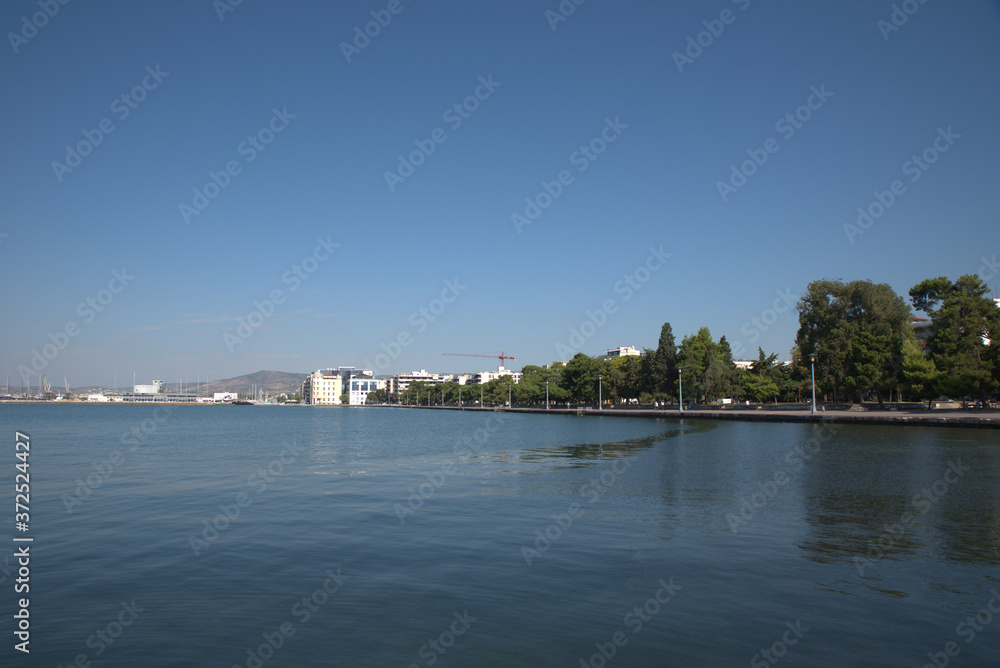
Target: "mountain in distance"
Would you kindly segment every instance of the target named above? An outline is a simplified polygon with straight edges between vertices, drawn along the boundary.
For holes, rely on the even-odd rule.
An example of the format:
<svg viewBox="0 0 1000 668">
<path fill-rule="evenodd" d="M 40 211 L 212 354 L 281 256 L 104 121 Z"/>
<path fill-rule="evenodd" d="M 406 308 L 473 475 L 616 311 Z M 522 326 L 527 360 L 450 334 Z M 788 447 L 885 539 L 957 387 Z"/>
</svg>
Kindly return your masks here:
<svg viewBox="0 0 1000 668">
<path fill-rule="evenodd" d="M 303 382 L 309 374 L 305 373 L 293 373 L 265 370 L 233 378 L 203 382 L 199 385 L 193 382 L 185 386 L 186 392 L 197 392 L 202 396 L 210 396 L 216 392 L 237 392 L 243 394 L 250 393 L 254 387 L 259 391 L 272 396 L 284 393 L 291 395 L 299 392 Z M 176 392 L 180 390 L 180 385 L 176 383 L 167 383 L 167 389 L 171 392 Z"/>
</svg>

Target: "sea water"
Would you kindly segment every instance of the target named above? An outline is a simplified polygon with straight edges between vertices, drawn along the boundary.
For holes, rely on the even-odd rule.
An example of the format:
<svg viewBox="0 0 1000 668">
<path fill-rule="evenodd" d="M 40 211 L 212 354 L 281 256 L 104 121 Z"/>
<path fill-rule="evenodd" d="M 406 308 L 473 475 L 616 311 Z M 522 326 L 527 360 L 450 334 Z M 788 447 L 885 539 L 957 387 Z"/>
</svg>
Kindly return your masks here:
<svg viewBox="0 0 1000 668">
<path fill-rule="evenodd" d="M 379 408 L 2 405 L 0 423 L 5 442 L 0 486 L 6 538 L 0 539 L 0 603 L 5 610 L 0 665 L 49 666 L 623 666 L 1000 666 L 1000 448 L 993 430 L 637 419 Z M 22 533 L 15 526 L 15 432 L 30 437 L 30 526 Z M 30 655 L 16 650 L 14 615 L 29 598 Z M 19 586 L 16 551 L 30 545 L 30 573 Z"/>
</svg>

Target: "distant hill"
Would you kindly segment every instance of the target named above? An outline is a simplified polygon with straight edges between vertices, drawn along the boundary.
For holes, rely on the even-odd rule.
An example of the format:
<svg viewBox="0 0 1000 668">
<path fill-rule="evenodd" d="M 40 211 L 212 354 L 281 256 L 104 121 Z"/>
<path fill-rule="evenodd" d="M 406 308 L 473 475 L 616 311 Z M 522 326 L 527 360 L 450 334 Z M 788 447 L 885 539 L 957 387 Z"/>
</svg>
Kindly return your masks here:
<svg viewBox="0 0 1000 668">
<path fill-rule="evenodd" d="M 269 395 L 276 395 L 282 393 L 292 394 L 299 391 L 303 382 L 308 375 L 307 373 L 292 373 L 276 371 L 260 371 L 253 373 L 233 378 L 204 382 L 200 385 L 200 394 L 204 396 L 226 391 L 230 392 L 249 393 L 253 386 Z M 180 387 L 178 383 L 168 383 L 168 391 L 179 391 Z M 184 388 L 189 391 L 199 391 L 193 384 Z"/>
</svg>

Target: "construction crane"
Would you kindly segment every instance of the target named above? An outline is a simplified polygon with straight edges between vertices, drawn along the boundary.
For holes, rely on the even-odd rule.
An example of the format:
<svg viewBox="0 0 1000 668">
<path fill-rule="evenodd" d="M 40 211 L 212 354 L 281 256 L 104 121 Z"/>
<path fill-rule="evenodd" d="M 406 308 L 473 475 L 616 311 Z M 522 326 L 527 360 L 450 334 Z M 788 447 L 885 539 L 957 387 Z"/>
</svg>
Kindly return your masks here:
<svg viewBox="0 0 1000 668">
<path fill-rule="evenodd" d="M 498 359 L 500 368 L 504 366 L 504 360 L 515 360 L 518 358 L 511 356 L 506 356 L 504 352 L 500 352 L 499 354 L 467 354 L 447 353 L 443 353 L 443 355 L 456 356 L 469 356 L 493 358 Z"/>
</svg>

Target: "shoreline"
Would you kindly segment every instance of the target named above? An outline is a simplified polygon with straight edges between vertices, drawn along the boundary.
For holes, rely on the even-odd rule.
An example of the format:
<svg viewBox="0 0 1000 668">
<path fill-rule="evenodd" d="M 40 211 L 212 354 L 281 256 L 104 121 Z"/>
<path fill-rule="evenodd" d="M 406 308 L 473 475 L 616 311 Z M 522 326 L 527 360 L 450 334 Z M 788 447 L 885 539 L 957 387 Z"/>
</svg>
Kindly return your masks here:
<svg viewBox="0 0 1000 668">
<path fill-rule="evenodd" d="M 959 409 L 947 409 L 851 410 L 839 409 L 820 411 L 813 415 L 808 408 L 715 409 L 711 408 L 697 408 L 678 411 L 676 407 L 662 409 L 640 408 L 608 408 L 601 410 L 591 407 L 553 407 L 548 409 L 529 407 L 425 406 L 386 404 L 321 406 L 313 406 L 302 404 L 257 404 L 253 406 L 297 408 L 381 408 L 541 414 L 625 418 L 670 419 L 709 419 L 754 422 L 801 422 L 917 426 L 1000 428 L 1000 409 L 963 410 Z M 215 407 L 232 406 L 227 403 L 161 402 L 65 402 L 19 400 L 15 401 L 0 401 L 0 405 L 119 406 L 180 406 Z"/>
<path fill-rule="evenodd" d="M 1000 411 L 993 409 L 982 409 L 971 411 L 941 409 L 937 411 L 893 410 L 870 410 L 858 411 L 842 410 L 820 411 L 813 415 L 808 408 L 801 410 L 775 409 L 689 409 L 679 412 L 676 408 L 666 409 L 626 409 L 616 408 L 601 410 L 592 407 L 574 408 L 510 408 L 502 407 L 490 408 L 447 406 L 414 406 L 378 405 L 369 408 L 404 408 L 430 410 L 487 411 L 539 414 L 632 418 L 675 419 L 710 419 L 755 422 L 799 422 L 885 425 L 961 427 L 1000 428 Z"/>
</svg>

